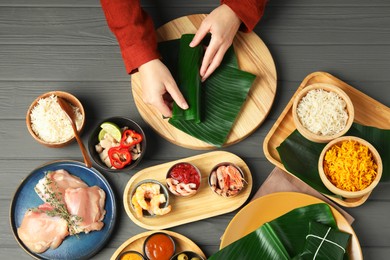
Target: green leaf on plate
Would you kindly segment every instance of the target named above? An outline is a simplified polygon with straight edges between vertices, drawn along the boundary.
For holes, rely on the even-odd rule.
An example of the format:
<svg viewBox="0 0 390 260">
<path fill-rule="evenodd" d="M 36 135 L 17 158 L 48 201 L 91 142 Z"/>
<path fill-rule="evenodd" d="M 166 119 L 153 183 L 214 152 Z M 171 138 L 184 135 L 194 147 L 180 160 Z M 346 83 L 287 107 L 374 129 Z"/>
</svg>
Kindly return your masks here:
<svg viewBox="0 0 390 260">
<path fill-rule="evenodd" d="M 306 241 L 306 237 L 309 233 L 309 223 L 314 221 L 333 228 L 338 228 L 329 205 L 323 203 L 319 203 L 297 208 L 283 215 L 278 218 L 266 223 L 251 233 L 225 247 L 210 257 L 209 260 L 222 259 L 290 259 L 303 251 Z"/>
<path fill-rule="evenodd" d="M 326 144 L 312 142 L 303 137 L 296 129 L 294 132 L 283 141 L 277 149 L 282 162 L 284 166 L 288 171 L 308 184 L 315 189 L 322 193 L 336 196 L 329 191 L 324 185 L 320 179 L 317 166 L 319 157 L 322 150 Z M 356 136 L 366 140 L 376 148 L 381 156 L 383 164 L 383 171 L 381 181 L 385 181 L 390 179 L 390 130 L 385 130 L 353 123 L 352 128 L 345 134 L 347 135 Z"/>
<path fill-rule="evenodd" d="M 238 69 L 237 59 L 235 55 L 233 47 L 230 47 L 225 55 L 221 64 L 211 76 L 206 81 L 201 84 L 201 97 L 200 104 L 201 122 L 197 123 L 196 121 L 188 120 L 180 120 L 175 116 L 169 120 L 169 123 L 180 130 L 192 136 L 215 146 L 220 147 L 224 144 L 238 114 L 256 77 L 255 75 Z M 177 74 L 185 73 L 175 64 L 175 57 L 180 59 L 178 52 L 178 43 L 173 43 L 173 41 L 165 42 L 159 44 L 159 48 L 164 62 L 169 69 L 176 80 L 180 84 L 180 78 L 186 78 Z M 197 77 L 189 76 L 188 78 L 192 80 L 197 80 Z M 188 56 L 181 52 L 180 56 Z M 199 72 L 200 67 L 196 67 L 197 71 Z M 191 53 L 187 55 L 191 58 Z M 179 86 L 181 90 L 184 86 Z"/>
<path fill-rule="evenodd" d="M 198 124 L 201 120 L 201 81 L 199 70 L 201 65 L 203 52 L 203 46 L 199 45 L 193 48 L 189 46 L 194 36 L 193 34 L 185 34 L 181 36 L 180 42 L 178 64 L 178 85 L 181 92 L 185 98 L 189 106 L 189 108 L 185 110 L 181 109 L 174 101 L 172 113 L 172 119 L 177 120 L 192 120 Z"/>
<path fill-rule="evenodd" d="M 305 246 L 303 252 L 293 259 L 295 260 L 329 259 L 336 260 L 341 260 L 344 258 L 351 234 L 343 232 L 325 225 L 313 221 L 309 223 L 309 233 L 306 237 L 306 241 Z"/>
<path fill-rule="evenodd" d="M 240 110 L 242 105 L 246 99 L 247 94 L 251 86 L 255 76 L 249 73 L 227 66 L 220 66 L 203 85 L 202 108 L 201 112 L 203 119 L 199 124 L 192 121 L 176 120 L 170 119 L 169 123 L 179 129 L 199 139 L 215 146 L 220 147 L 224 144 L 232 126 Z M 234 77 L 234 84 L 231 84 Z"/>
</svg>

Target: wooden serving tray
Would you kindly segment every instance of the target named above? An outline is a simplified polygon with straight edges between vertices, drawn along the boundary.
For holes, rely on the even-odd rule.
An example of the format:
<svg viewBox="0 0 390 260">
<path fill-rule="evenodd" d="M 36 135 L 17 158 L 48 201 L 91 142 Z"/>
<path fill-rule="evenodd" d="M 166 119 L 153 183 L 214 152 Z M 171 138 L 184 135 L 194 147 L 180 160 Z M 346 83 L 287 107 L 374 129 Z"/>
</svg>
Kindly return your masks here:
<svg viewBox="0 0 390 260">
<path fill-rule="evenodd" d="M 272 57 L 267 47 L 261 39 L 254 33 L 244 33 L 238 32 L 233 43 L 238 60 L 239 68 L 257 76 L 254 82 L 231 130 L 224 145 L 224 147 L 234 144 L 244 139 L 257 129 L 265 119 L 269 112 L 273 103 L 276 93 L 277 82 L 275 65 Z M 161 113 L 153 107 L 144 103 L 142 99 L 142 92 L 139 73 L 132 74 L 131 81 L 133 97 L 138 110 L 142 117 L 152 128 L 157 133 L 167 140 L 175 144 L 186 148 L 203 150 L 210 149 L 215 149 L 216 147 L 191 136 L 177 129 L 168 123 L 168 119 L 163 119 Z M 195 33 L 206 15 L 201 14 L 182 17 L 174 20 L 164 25 L 157 30 L 158 41 L 166 41 L 180 38 L 183 33 Z"/>
<path fill-rule="evenodd" d="M 225 151 L 216 151 L 177 160 L 147 168 L 140 171 L 133 176 L 126 185 L 123 197 L 124 205 L 127 214 L 134 223 L 146 229 L 153 230 L 165 229 L 176 226 L 223 214 L 230 212 L 238 208 L 245 203 L 249 196 L 252 188 L 252 177 L 249 169 L 246 163 L 236 155 Z M 193 196 L 188 198 L 175 196 L 169 192 L 169 204 L 172 205 L 172 211 L 164 216 L 146 217 L 138 218 L 135 213 L 131 205 L 131 193 L 136 184 L 141 181 L 147 179 L 153 179 L 159 181 L 165 185 L 165 180 L 167 172 L 172 165 L 179 162 L 188 162 L 197 166 L 201 173 L 201 183 L 197 193 Z M 245 180 L 248 182 L 237 196 L 229 198 L 225 198 L 214 193 L 208 185 L 208 176 L 214 166 L 222 162 L 231 162 L 240 167 L 244 174 Z"/>
<path fill-rule="evenodd" d="M 355 116 L 354 121 L 360 124 L 380 128 L 390 128 L 390 108 L 370 97 L 330 74 L 323 72 L 315 72 L 308 75 L 303 81 L 290 101 L 265 138 L 263 145 L 263 149 L 266 157 L 270 161 L 275 165 L 287 172 L 282 163 L 276 148 L 296 129 L 292 115 L 292 107 L 294 98 L 300 90 L 314 83 L 326 83 L 336 85 L 346 92 L 354 104 Z M 362 197 L 353 199 L 345 199 L 343 200 L 324 194 L 330 199 L 343 206 L 348 207 L 355 207 L 364 203 L 368 198 L 370 194 L 368 194 Z"/>
<path fill-rule="evenodd" d="M 113 254 L 110 259 L 114 260 L 123 252 L 133 250 L 143 254 L 143 244 L 146 238 L 157 231 L 147 231 L 132 237 L 123 243 Z M 178 233 L 170 231 L 163 230 L 161 231 L 171 236 L 174 240 L 176 244 L 176 253 L 183 251 L 191 251 L 195 252 L 201 256 L 205 259 L 207 259 L 202 251 L 193 241 L 182 235 Z"/>
</svg>

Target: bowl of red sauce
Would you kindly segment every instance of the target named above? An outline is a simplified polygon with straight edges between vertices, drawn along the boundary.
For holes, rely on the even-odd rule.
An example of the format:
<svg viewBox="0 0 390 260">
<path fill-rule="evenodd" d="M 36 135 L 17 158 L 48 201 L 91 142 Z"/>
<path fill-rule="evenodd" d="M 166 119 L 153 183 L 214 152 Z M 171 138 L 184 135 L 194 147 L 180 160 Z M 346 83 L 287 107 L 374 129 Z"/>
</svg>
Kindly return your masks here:
<svg viewBox="0 0 390 260">
<path fill-rule="evenodd" d="M 144 255 L 147 259 L 152 260 L 169 260 L 175 253 L 176 247 L 175 242 L 171 236 L 163 232 L 157 232 L 148 236 L 145 240 L 143 247 Z"/>
<path fill-rule="evenodd" d="M 194 165 L 190 163 L 186 162 L 180 162 L 173 165 L 168 171 L 166 177 L 166 184 L 170 192 L 175 195 L 181 197 L 190 197 L 196 194 L 200 186 L 201 178 L 201 174 L 198 168 Z"/>
</svg>

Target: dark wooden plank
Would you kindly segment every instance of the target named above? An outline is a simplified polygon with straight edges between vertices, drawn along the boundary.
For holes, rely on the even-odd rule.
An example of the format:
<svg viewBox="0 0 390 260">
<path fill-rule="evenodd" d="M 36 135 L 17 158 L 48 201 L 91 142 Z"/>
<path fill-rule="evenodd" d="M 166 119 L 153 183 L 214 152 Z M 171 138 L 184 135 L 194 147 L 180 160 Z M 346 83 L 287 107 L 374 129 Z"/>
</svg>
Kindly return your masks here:
<svg viewBox="0 0 390 260">
<path fill-rule="evenodd" d="M 388 14 L 390 7 L 373 5 L 369 6 L 338 6 L 325 8 L 317 5 L 303 7 L 299 6 L 278 5 L 274 6 L 270 4 L 266 10 L 265 16 L 255 29 L 268 42 L 274 44 L 288 43 L 289 45 L 304 44 L 327 44 L 332 45 L 336 44 L 369 45 L 388 45 L 388 33 L 387 29 L 390 24 L 390 18 Z M 18 44 L 23 45 L 30 44 L 87 45 L 117 45 L 116 40 L 109 30 L 100 6 L 94 7 L 42 7 L 38 6 L 16 7 L 1 7 L 0 12 L 0 44 Z M 191 14 L 196 7 L 198 13 L 209 13 L 217 4 L 206 5 L 190 3 L 179 6 L 173 4 L 161 6 L 155 3 L 145 7 L 146 11 L 151 14 L 154 19 L 156 28 L 172 19 Z"/>
<path fill-rule="evenodd" d="M 0 51 L 0 80 L 13 81 L 11 80 L 26 81 L 125 81 L 129 78 L 125 71 L 119 52 L 119 46 L 82 46 L 34 45 L 27 47 L 16 45 L 2 45 Z M 338 46 L 320 45 L 316 46 L 310 45 L 293 46 L 283 45 L 274 45 L 271 49 L 279 74 L 284 81 L 300 81 L 308 74 L 315 71 L 327 71 L 336 75 L 341 74 L 346 81 L 365 81 L 369 80 L 382 81 L 390 81 L 390 76 L 387 72 L 390 68 L 390 49 L 386 46 L 378 46 L 374 48 L 367 46 L 354 46 L 342 45 Z"/>
<path fill-rule="evenodd" d="M 369 45 L 388 44 L 387 38 L 389 33 L 386 29 L 390 24 L 389 5 L 371 3 L 367 5 L 361 4 L 332 4 L 326 3 L 326 9 L 323 4 L 310 4 L 306 1 L 300 5 L 290 5 L 285 1 L 275 2 L 271 1 L 266 10 L 265 16 L 256 29 L 267 41 L 276 44 L 283 42 L 291 44 L 365 44 Z M 111 45 L 117 43 L 107 28 L 103 13 L 99 5 L 94 4 L 90 6 L 85 4 L 70 3 L 65 6 L 53 4 L 48 6 L 44 4 L 34 3 L 36 4 L 17 4 L 13 6 L 5 6 L 0 9 L 1 44 L 11 43 L 16 44 L 73 44 Z M 208 13 L 218 5 L 218 1 L 189 2 L 177 1 L 164 1 L 164 4 L 154 1 L 144 1 L 143 5 L 155 20 L 155 25 L 159 26 L 175 18 L 193 13 L 194 8 L 199 13 Z"/>
<path fill-rule="evenodd" d="M 126 76 L 124 81 L 24 81 L 17 80 L 11 81 L 1 81 L 0 96 L 0 119 L 24 120 L 28 108 L 35 98 L 41 94 L 49 91 L 58 90 L 69 92 L 76 96 L 82 102 L 87 113 L 87 118 L 94 121 L 117 115 L 128 116 L 137 120 L 140 120 L 139 114 L 135 106 L 131 92 L 130 77 Z M 338 72 L 335 75 L 357 89 L 377 100 L 387 106 L 390 106 L 390 96 L 383 94 L 390 82 L 384 81 L 367 80 L 358 82 L 354 80 L 345 80 L 346 75 Z M 296 91 L 304 77 L 297 81 L 289 81 L 279 80 L 276 94 L 273 106 L 266 120 L 276 120 L 279 116 Z M 93 94 L 93 100 L 89 98 Z"/>
<path fill-rule="evenodd" d="M 0 228 L 0 253 L 8 259 L 31 259 L 17 244 L 8 223 L 9 205 L 17 186 L 33 169 L 52 160 L 65 159 L 83 160 L 76 142 L 62 149 L 46 148 L 35 142 L 28 134 L 24 119 L 27 108 L 36 96 L 44 92 L 57 89 L 72 92 L 82 101 L 87 111 L 87 124 L 82 136 L 86 143 L 92 129 L 98 121 L 109 116 L 120 115 L 128 116 L 139 122 L 146 131 L 150 146 L 142 163 L 134 170 L 127 174 L 104 173 L 118 195 L 118 204 L 121 205 L 123 189 L 130 177 L 139 170 L 161 163 L 206 152 L 177 147 L 164 140 L 151 130 L 140 117 L 134 105 L 130 89 L 130 77 L 126 74 L 116 40 L 107 27 L 99 1 L 4 0 L 0 2 L 0 111 L 0 145 L 5 148 L 0 153 L 1 180 L 0 201 Z M 314 71 L 327 71 L 390 107 L 389 45 L 390 3 L 382 0 L 362 1 L 279 0 L 269 2 L 264 17 L 255 30 L 268 45 L 274 57 L 278 73 L 278 90 L 272 110 L 263 125 L 252 135 L 241 143 L 223 149 L 237 154 L 245 160 L 252 172 L 254 183 L 254 193 L 274 167 L 265 159 L 262 149 L 262 143 L 267 133 L 286 105 L 305 76 Z M 390 183 L 381 183 L 376 189 L 365 204 L 359 207 L 346 209 L 357 219 L 353 226 L 359 238 L 365 259 L 387 259 L 390 252 L 390 234 L 387 222 L 390 193 Z M 225 215 L 171 228 L 195 241 L 208 256 L 218 250 L 220 238 L 229 222 L 237 211 Z M 185 1 L 177 0 L 163 1 L 145 0 L 141 4 L 153 17 L 157 26 L 177 17 L 193 13 L 207 13 L 220 3 L 216 0 Z M 108 259 L 123 242 L 132 236 L 145 231 L 134 224 L 120 207 L 118 226 L 110 242 L 94 259 Z"/>
</svg>

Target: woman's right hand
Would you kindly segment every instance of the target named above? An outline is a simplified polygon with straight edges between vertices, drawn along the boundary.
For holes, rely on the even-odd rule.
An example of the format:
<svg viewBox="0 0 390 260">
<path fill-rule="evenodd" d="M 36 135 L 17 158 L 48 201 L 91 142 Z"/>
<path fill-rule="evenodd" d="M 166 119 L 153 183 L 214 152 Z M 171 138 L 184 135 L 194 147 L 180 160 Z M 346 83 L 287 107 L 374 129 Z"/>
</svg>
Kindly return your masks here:
<svg viewBox="0 0 390 260">
<path fill-rule="evenodd" d="M 150 104 L 156 108 L 161 112 L 163 116 L 168 117 L 172 117 L 172 100 L 176 102 L 183 110 L 188 109 L 188 105 L 171 74 L 168 68 L 158 59 L 154 59 L 140 66 L 138 69 L 140 73 L 142 90 L 142 94 L 143 100 L 146 104 Z"/>
</svg>

